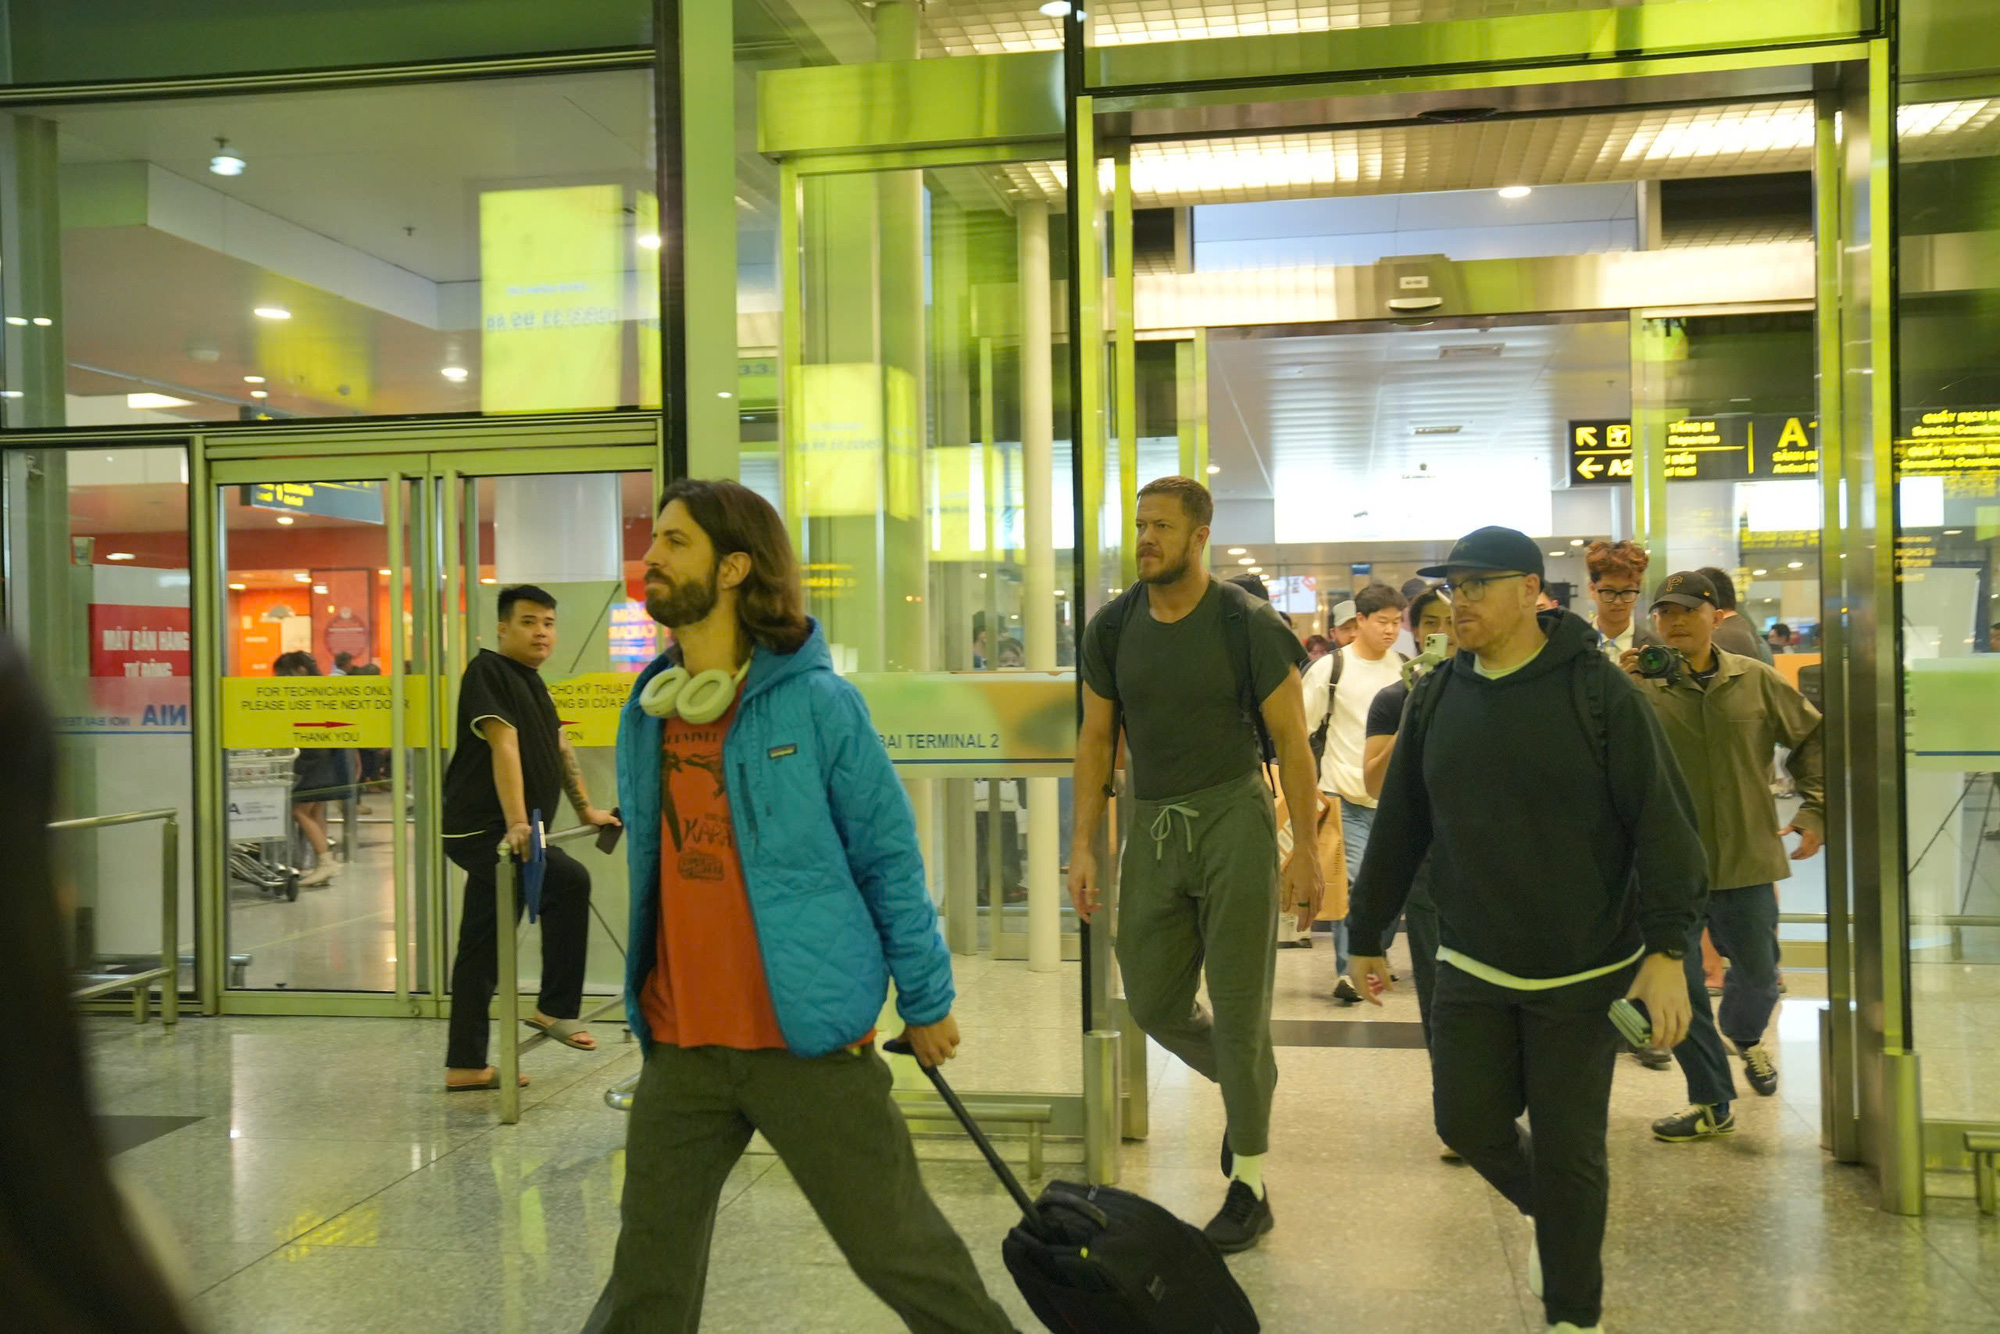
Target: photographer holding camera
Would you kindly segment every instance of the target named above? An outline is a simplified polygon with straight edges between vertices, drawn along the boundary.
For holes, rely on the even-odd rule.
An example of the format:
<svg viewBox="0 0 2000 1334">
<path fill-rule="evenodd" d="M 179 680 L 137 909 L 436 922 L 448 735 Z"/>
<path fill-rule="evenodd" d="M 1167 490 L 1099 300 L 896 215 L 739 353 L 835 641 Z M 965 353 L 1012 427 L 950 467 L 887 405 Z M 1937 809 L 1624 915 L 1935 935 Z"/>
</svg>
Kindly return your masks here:
<svg viewBox="0 0 2000 1334">
<path fill-rule="evenodd" d="M 1674 1052 L 1688 1081 L 1690 1106 L 1653 1124 L 1654 1135 L 1666 1142 L 1686 1142 L 1735 1133 L 1734 1085 L 1722 1037 L 1727 1036 L 1744 1060 L 1746 1080 L 1763 1097 L 1776 1092 L 1779 1072 L 1763 1037 L 1779 996 L 1776 881 L 1790 875 L 1783 835 L 1797 832 L 1801 841 L 1789 860 L 1805 860 L 1821 848 L 1824 826 L 1820 714 L 1774 670 L 1755 659 L 1715 648 L 1720 596 L 1713 582 L 1701 572 L 1680 572 L 1661 582 L 1651 614 L 1665 647 L 1627 649 L 1620 661 L 1654 709 L 1693 797 L 1711 886 L 1703 918 L 1691 930 L 1685 969 L 1694 1014 L 1689 1036 Z M 1768 780 L 1772 756 L 1778 746 L 1791 747 L 1786 764 L 1802 800 L 1797 816 L 1780 830 Z M 1730 963 L 1719 1011 L 1712 1013 L 1700 961 L 1700 938 L 1704 926 Z"/>
</svg>

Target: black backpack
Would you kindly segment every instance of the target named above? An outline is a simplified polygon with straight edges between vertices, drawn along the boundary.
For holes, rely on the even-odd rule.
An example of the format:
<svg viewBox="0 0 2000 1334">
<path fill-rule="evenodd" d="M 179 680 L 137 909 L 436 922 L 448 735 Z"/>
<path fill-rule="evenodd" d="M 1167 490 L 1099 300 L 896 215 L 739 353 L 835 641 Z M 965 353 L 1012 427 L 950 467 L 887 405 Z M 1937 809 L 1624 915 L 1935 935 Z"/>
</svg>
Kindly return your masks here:
<svg viewBox="0 0 2000 1334">
<path fill-rule="evenodd" d="M 1249 618 L 1263 603 L 1241 587 L 1222 580 L 1214 581 L 1223 596 L 1223 632 L 1228 656 L 1232 665 L 1240 710 L 1256 731 L 1261 762 L 1267 766 L 1276 762 L 1276 749 L 1261 712 L 1261 704 L 1256 695 L 1250 645 Z M 1117 688 L 1117 649 L 1124 624 L 1146 597 L 1147 584 L 1137 581 L 1103 610 L 1101 634 L 1106 673 L 1114 693 Z M 1113 736 L 1122 730 L 1122 701 L 1113 694 Z"/>
</svg>

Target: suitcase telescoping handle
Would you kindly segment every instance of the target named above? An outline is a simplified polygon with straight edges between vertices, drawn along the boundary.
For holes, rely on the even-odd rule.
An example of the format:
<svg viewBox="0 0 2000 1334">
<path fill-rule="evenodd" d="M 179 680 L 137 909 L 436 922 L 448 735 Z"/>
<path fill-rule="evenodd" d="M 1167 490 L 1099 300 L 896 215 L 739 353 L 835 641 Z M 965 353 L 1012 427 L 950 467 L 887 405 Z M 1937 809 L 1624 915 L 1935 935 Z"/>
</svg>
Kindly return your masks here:
<svg viewBox="0 0 2000 1334">
<path fill-rule="evenodd" d="M 1050 1241 L 1049 1230 L 1030 1196 L 944 1078 L 940 1070 L 919 1060 L 917 1064 L 923 1069 L 943 1101 L 955 1116 L 1021 1210 L 1028 1230 L 1039 1239 Z M 892 1054 L 915 1057 L 913 1049 L 906 1036 L 899 1036 L 883 1043 L 883 1049 Z"/>
</svg>

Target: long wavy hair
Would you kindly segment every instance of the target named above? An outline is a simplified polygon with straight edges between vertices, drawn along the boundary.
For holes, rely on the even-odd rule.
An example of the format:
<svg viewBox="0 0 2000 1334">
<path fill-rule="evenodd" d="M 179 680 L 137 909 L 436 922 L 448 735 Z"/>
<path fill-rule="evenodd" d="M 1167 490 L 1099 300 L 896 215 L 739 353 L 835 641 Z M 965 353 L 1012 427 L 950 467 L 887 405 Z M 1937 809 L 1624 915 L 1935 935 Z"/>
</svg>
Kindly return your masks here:
<svg viewBox="0 0 2000 1334">
<path fill-rule="evenodd" d="M 737 616 L 746 633 L 756 644 L 783 655 L 797 651 L 812 631 L 804 611 L 804 594 L 796 556 L 782 519 L 768 501 L 742 484 L 726 479 L 681 479 L 669 485 L 661 496 L 657 514 L 678 499 L 710 540 L 717 559 L 738 551 L 750 557 L 751 571 L 737 590 Z"/>
<path fill-rule="evenodd" d="M 0 633 L 0 755 L 0 845 L 8 850 L 0 875 L 0 1013 L 8 1014 L 10 1030 L 0 1068 L 0 1325 L 41 1334 L 189 1334 L 162 1278 L 129 1227 L 91 1110 L 82 1043 L 69 995 L 72 984 L 47 822 L 52 818 L 57 754 L 50 717 L 12 640 Z"/>
</svg>

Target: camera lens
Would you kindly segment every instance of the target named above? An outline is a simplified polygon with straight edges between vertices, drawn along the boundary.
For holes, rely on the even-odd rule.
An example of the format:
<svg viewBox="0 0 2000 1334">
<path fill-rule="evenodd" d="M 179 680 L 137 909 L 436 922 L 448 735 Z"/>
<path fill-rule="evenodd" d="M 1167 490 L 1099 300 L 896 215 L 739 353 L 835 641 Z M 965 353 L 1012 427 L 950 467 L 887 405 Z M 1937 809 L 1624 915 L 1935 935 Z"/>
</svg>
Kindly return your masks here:
<svg viewBox="0 0 2000 1334">
<path fill-rule="evenodd" d="M 1639 651 L 1636 664 L 1641 676 L 1650 679 L 1666 678 L 1673 671 L 1675 655 L 1671 649 L 1655 645 L 1643 646 Z"/>
</svg>

